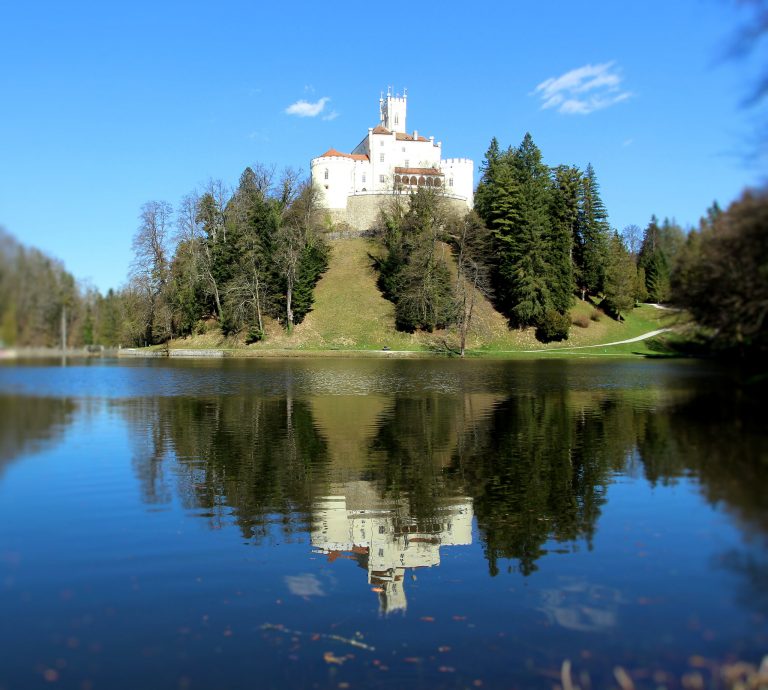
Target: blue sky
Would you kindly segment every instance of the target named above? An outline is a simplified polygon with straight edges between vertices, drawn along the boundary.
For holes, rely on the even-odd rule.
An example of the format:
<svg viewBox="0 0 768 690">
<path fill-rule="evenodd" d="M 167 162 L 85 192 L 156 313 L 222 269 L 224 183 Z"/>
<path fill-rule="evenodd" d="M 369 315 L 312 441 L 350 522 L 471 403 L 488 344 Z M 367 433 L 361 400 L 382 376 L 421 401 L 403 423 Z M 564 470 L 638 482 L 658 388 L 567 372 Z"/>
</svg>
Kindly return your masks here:
<svg viewBox="0 0 768 690">
<path fill-rule="evenodd" d="M 733 0 L 543 1 L 404 3 L 400 10 L 379 4 L 332 2 L 255 3 L 224 0 L 214 3 L 7 2 L 0 3 L 0 224 L 16 237 L 63 260 L 69 271 L 105 290 L 125 283 L 140 205 L 158 198 L 172 203 L 213 177 L 234 185 L 245 166 L 258 162 L 309 170 L 309 160 L 330 147 L 349 152 L 378 120 L 378 96 L 388 86 L 409 91 L 408 128 L 442 141 L 445 156 L 473 158 L 478 166 L 493 135 L 504 145 L 517 145 L 529 130 L 548 164 L 594 165 L 612 226 L 645 225 L 651 214 L 674 217 L 684 225 L 695 224 L 714 198 L 724 205 L 762 178 L 757 164 L 748 157 L 756 148 L 757 112 L 741 105 L 756 80 L 760 55 L 738 61 L 723 57 L 750 13 Z"/>
</svg>

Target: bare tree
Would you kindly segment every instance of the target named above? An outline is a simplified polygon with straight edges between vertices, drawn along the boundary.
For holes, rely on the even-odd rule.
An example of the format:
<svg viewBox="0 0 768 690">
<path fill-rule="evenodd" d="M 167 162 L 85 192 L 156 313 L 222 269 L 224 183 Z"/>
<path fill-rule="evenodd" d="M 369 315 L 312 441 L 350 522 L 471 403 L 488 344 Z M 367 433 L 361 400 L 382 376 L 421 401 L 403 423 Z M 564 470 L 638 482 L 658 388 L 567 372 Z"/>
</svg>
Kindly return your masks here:
<svg viewBox="0 0 768 690">
<path fill-rule="evenodd" d="M 457 277 L 455 293 L 457 312 L 457 324 L 460 342 L 460 356 L 465 357 L 467 335 L 472 322 L 478 294 L 488 297 L 491 293 L 488 260 L 490 248 L 490 234 L 476 212 L 471 211 L 462 218 L 454 219 L 449 228 L 449 236 L 456 252 L 457 268 Z"/>
<path fill-rule="evenodd" d="M 165 201 L 150 201 L 142 206 L 139 227 L 133 240 L 134 259 L 131 268 L 132 281 L 144 297 L 144 325 L 145 341 L 149 343 L 159 339 L 168 339 L 172 331 L 170 314 L 165 295 L 169 275 L 168 244 L 173 208 Z"/>
</svg>

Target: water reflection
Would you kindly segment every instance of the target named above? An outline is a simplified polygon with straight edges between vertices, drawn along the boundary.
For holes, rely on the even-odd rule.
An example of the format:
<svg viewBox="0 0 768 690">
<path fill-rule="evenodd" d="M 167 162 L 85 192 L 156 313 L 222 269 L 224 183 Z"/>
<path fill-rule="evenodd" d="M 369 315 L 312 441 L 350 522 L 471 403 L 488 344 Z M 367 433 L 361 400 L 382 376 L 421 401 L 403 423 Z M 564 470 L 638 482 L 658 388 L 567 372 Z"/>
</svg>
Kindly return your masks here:
<svg viewBox="0 0 768 690">
<path fill-rule="evenodd" d="M 60 439 L 65 429 L 73 420 L 77 407 L 76 403 L 69 399 L 51 398 L 23 397 L 0 395 L 0 476 L 8 463 L 21 456 L 32 454 Z"/>
<path fill-rule="evenodd" d="M 416 372 L 413 364 L 368 363 L 339 380 L 340 364 L 290 365 L 184 368 L 129 367 L 112 377 L 110 396 L 91 398 L 0 396 L 0 464 L 45 449 L 28 465 L 18 464 L 0 480 L 0 593 L 7 626 L 0 633 L 16 661 L 7 687 L 33 687 L 28 669 L 57 669 L 90 683 L 91 648 L 125 656 L 125 666 L 105 661 L 93 678 L 108 687 L 140 687 L 147 650 L 155 650 L 153 673 L 170 687 L 193 675 L 200 686 L 238 686 L 263 675 L 265 687 L 288 687 L 300 667 L 304 686 L 331 687 L 359 679 L 367 688 L 412 685 L 417 668 L 420 685 L 470 687 L 478 678 L 488 687 L 550 687 L 564 658 L 588 659 L 595 687 L 612 684 L 612 667 L 681 669 L 692 655 L 754 659 L 768 645 L 768 492 L 768 449 L 760 402 L 685 369 L 614 365 L 495 367 L 465 363 Z M 135 397 L 150 375 L 167 380 L 164 395 Z M 78 650 L 63 648 L 72 637 L 83 642 Z"/>
<path fill-rule="evenodd" d="M 441 546 L 468 545 L 472 543 L 472 504 L 468 499 L 446 502 L 427 520 L 411 515 L 407 503 L 387 500 L 377 491 L 373 482 L 361 481 L 347 483 L 337 488 L 334 494 L 318 499 L 314 506 L 314 523 L 310 540 L 316 553 L 326 554 L 330 563 L 342 557 L 354 560 L 368 572 L 368 582 L 379 595 L 380 612 L 386 614 L 407 609 L 405 581 L 408 570 L 439 565 Z"/>
<path fill-rule="evenodd" d="M 390 571 L 394 565 L 371 566 L 380 549 L 388 555 L 412 533 L 441 545 L 451 543 L 452 536 L 435 537 L 448 523 L 444 512 L 453 505 L 460 515 L 475 517 L 490 574 L 497 575 L 503 567 L 530 576 L 549 551 L 591 550 L 609 487 L 619 473 L 639 473 L 652 483 L 670 484 L 682 477 L 696 477 L 708 501 L 723 505 L 741 520 L 745 529 L 768 535 L 767 500 L 760 481 L 766 471 L 765 450 L 756 420 L 720 396 L 688 390 L 652 388 L 641 390 L 538 390 L 506 396 L 482 393 L 290 398 L 236 396 L 160 398 L 117 403 L 131 426 L 135 468 L 147 503 L 167 502 L 173 493 L 217 529 L 234 520 L 245 538 L 258 544 L 278 524 L 284 538 L 309 531 L 314 545 L 333 557 L 335 551 L 361 560 L 366 555 L 369 573 Z M 373 535 L 351 537 L 354 523 L 373 520 L 392 543 L 372 546 Z"/>
</svg>

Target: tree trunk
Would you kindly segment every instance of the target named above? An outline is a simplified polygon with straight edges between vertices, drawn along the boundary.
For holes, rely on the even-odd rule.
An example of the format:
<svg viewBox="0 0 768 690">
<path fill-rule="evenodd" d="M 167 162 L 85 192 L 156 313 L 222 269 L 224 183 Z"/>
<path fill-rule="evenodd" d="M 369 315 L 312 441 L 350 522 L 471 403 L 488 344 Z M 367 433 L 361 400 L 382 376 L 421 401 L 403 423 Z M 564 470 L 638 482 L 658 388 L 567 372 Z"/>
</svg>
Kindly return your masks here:
<svg viewBox="0 0 768 690">
<path fill-rule="evenodd" d="M 287 289 L 286 300 L 286 313 L 288 325 L 288 332 L 292 331 L 293 326 L 294 322 L 294 316 L 292 306 L 292 285 L 289 285 Z"/>
</svg>

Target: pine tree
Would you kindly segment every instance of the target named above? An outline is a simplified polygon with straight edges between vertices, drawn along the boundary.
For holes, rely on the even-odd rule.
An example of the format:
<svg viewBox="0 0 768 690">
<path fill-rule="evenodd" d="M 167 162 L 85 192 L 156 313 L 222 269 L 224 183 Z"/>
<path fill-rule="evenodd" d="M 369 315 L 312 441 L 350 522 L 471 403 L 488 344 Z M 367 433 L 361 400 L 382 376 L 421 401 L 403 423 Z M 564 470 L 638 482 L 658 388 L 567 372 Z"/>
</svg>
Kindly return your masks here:
<svg viewBox="0 0 768 690">
<path fill-rule="evenodd" d="M 589 163 L 582 178 L 580 193 L 580 202 L 578 231 L 576 241 L 576 257 L 577 281 L 583 296 L 587 293 L 596 295 L 604 291 L 605 265 L 609 235 L 609 228 L 607 220 L 607 212 L 599 194 L 599 188 L 593 167 Z"/>
<path fill-rule="evenodd" d="M 648 298 L 654 302 L 662 302 L 669 299 L 670 291 L 670 273 L 667 258 L 664 252 L 662 242 L 662 233 L 655 215 L 651 219 L 645 231 L 639 257 L 638 264 L 645 272 L 645 281 Z"/>
<path fill-rule="evenodd" d="M 609 239 L 608 250 L 605 273 L 605 299 L 603 303 L 607 311 L 622 320 L 624 314 L 632 309 L 635 303 L 635 295 L 637 287 L 637 270 L 635 264 L 620 237 L 615 231 Z"/>
<path fill-rule="evenodd" d="M 553 307 L 561 314 L 567 313 L 571 306 L 575 284 L 573 262 L 573 246 L 578 231 L 579 213 L 579 190 L 581 178 L 580 171 L 574 166 L 559 166 L 553 170 L 553 186 L 551 210 L 551 223 L 548 242 L 549 269 Z"/>
</svg>

